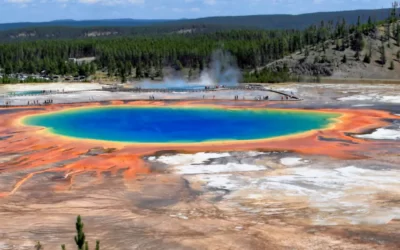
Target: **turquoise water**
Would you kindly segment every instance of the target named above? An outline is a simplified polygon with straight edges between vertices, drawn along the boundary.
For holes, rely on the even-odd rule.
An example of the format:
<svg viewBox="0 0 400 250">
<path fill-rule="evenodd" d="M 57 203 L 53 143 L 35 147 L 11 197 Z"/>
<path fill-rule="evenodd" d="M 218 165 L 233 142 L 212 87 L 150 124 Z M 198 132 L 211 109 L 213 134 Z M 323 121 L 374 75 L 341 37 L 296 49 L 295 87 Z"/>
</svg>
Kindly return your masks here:
<svg viewBox="0 0 400 250">
<path fill-rule="evenodd" d="M 36 95 L 43 94 L 43 91 L 18 91 L 14 92 L 8 92 L 8 95 L 20 96 L 27 95 Z"/>
<path fill-rule="evenodd" d="M 219 140 L 248 140 L 269 138 L 293 134 L 326 127 L 337 115 L 313 112 L 277 111 L 246 109 L 233 110 L 213 108 L 184 108 L 162 107 L 98 107 L 65 111 L 28 117 L 23 122 L 28 125 L 47 127 L 53 133 L 66 136 L 89 139 L 124 142 L 154 143 L 189 142 L 199 142 Z"/>
</svg>

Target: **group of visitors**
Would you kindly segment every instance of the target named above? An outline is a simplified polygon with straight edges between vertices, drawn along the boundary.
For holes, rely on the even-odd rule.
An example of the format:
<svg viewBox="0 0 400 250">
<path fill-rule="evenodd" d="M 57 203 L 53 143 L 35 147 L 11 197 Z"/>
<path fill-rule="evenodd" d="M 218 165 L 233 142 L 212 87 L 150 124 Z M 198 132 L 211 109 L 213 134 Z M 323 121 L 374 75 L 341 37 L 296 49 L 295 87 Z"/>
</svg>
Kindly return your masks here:
<svg viewBox="0 0 400 250">
<path fill-rule="evenodd" d="M 203 89 L 207 90 L 214 89 L 225 88 L 225 85 L 219 85 L 215 86 L 205 86 L 205 88 Z"/>
<path fill-rule="evenodd" d="M 150 101 L 151 100 L 155 100 L 155 97 L 153 96 L 149 96 Z"/>
<path fill-rule="evenodd" d="M 257 96 L 256 98 L 255 96 L 255 100 L 259 101 L 264 100 L 269 100 L 269 96 Z"/>
<path fill-rule="evenodd" d="M 52 104 L 53 103 L 53 99 L 47 99 L 49 100 L 45 100 L 44 103 L 45 104 Z"/>
<path fill-rule="evenodd" d="M 35 101 L 29 101 L 28 100 L 27 105 L 39 105 L 39 101 L 37 100 L 33 100 Z"/>
<path fill-rule="evenodd" d="M 62 90 L 46 90 L 48 91 L 44 90 L 42 92 L 43 94 L 48 93 L 52 94 L 50 93 L 56 93 L 63 92 L 64 93 L 65 92 L 63 88 Z"/>
</svg>

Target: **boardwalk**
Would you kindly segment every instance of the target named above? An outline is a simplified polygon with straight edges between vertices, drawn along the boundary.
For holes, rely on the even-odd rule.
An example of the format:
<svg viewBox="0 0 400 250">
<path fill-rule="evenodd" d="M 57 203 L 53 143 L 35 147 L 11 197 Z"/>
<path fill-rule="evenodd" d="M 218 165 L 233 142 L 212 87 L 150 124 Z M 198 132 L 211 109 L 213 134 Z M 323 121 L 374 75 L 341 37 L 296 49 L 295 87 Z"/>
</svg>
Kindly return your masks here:
<svg viewBox="0 0 400 250">
<path fill-rule="evenodd" d="M 253 89 L 236 87 L 234 88 L 204 89 L 125 89 L 109 88 L 72 91 L 54 91 L 37 94 L 17 95 L 6 95 L 0 96 L 0 106 L 4 107 L 17 106 L 38 105 L 44 105 L 46 100 L 52 100 L 52 104 L 86 103 L 104 101 L 111 101 L 158 100 L 235 100 L 258 101 L 297 101 L 301 99 L 291 94 L 269 89 Z"/>
</svg>

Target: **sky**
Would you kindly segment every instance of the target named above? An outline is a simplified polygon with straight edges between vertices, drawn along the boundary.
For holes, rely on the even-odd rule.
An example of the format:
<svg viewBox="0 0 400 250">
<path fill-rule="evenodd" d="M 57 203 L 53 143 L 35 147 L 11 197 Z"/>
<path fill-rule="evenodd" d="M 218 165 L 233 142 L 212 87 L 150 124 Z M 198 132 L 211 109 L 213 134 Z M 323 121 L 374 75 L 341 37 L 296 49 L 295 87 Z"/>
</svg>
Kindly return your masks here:
<svg viewBox="0 0 400 250">
<path fill-rule="evenodd" d="M 138 19 L 169 19 L 192 18 L 211 16 L 244 15 L 263 14 L 297 14 L 324 11 L 336 11 L 343 10 L 389 8 L 393 0 L 0 0 L 0 23 L 21 22 L 36 22 L 66 19 L 84 20 L 103 19 L 129 18 Z"/>
</svg>

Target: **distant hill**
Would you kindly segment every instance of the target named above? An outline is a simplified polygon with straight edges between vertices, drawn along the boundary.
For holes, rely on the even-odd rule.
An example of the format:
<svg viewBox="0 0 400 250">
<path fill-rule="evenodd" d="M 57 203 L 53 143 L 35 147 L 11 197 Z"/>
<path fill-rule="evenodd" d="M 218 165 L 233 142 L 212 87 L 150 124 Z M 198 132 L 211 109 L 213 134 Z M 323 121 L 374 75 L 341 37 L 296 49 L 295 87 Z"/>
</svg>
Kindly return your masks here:
<svg viewBox="0 0 400 250">
<path fill-rule="evenodd" d="M 296 15 L 264 15 L 242 16 L 232 16 L 210 17 L 194 19 L 166 20 L 148 20 L 126 19 L 98 20 L 87 20 L 83 21 L 67 20 L 58 20 L 49 22 L 35 23 L 18 23 L 0 24 L 0 41 L 30 40 L 51 39 L 72 39 L 92 37 L 105 37 L 170 34 L 174 33 L 181 34 L 185 34 L 202 33 L 236 29 L 261 29 L 272 30 L 295 29 L 301 30 L 318 23 L 323 22 L 333 21 L 335 25 L 337 21 L 345 20 L 347 24 L 356 24 L 359 15 L 362 22 L 366 22 L 370 16 L 374 20 L 378 21 L 386 19 L 389 14 L 390 9 L 379 9 L 377 10 L 360 10 L 333 12 L 324 12 Z"/>
<path fill-rule="evenodd" d="M 265 29 L 304 29 L 314 24 L 318 24 L 322 21 L 334 21 L 334 22 L 345 19 L 348 24 L 356 24 L 359 15 L 362 22 L 366 22 L 370 16 L 374 20 L 383 20 L 388 18 L 390 9 L 376 9 L 374 10 L 357 10 L 333 12 L 323 12 L 295 15 L 263 15 L 241 16 L 232 16 L 210 17 L 196 19 L 192 19 L 172 21 L 169 23 L 180 24 L 193 24 L 220 25 L 241 26 Z"/>
<path fill-rule="evenodd" d="M 376 9 L 374 10 L 359 10 L 332 12 L 323 12 L 295 15 L 288 15 L 284 14 L 276 15 L 262 15 L 240 16 L 223 16 L 209 17 L 194 19 L 167 20 L 163 19 L 115 19 L 93 20 L 82 20 L 80 21 L 67 19 L 65 20 L 58 20 L 47 22 L 32 22 L 10 23 L 0 24 L 0 30 L 7 30 L 34 27 L 65 26 L 68 27 L 133 27 L 164 23 L 168 23 L 177 25 L 200 24 L 226 25 L 255 27 L 265 29 L 303 29 L 313 24 L 317 24 L 321 21 L 336 21 L 344 18 L 347 23 L 355 24 L 359 15 L 362 21 L 366 21 L 370 17 L 376 20 L 381 20 L 388 17 L 389 9 Z"/>
<path fill-rule="evenodd" d="M 65 20 L 58 20 L 46 22 L 30 22 L 10 23 L 0 24 L 0 31 L 12 30 L 15 29 L 23 29 L 35 27 L 35 28 L 42 27 L 52 27 L 56 26 L 71 27 L 111 27 L 109 26 L 116 27 L 134 27 L 147 25 L 151 24 L 164 23 L 171 20 L 153 19 L 146 20 L 136 19 L 115 19 L 93 20 L 87 20 L 79 21 L 67 19 Z"/>
</svg>

